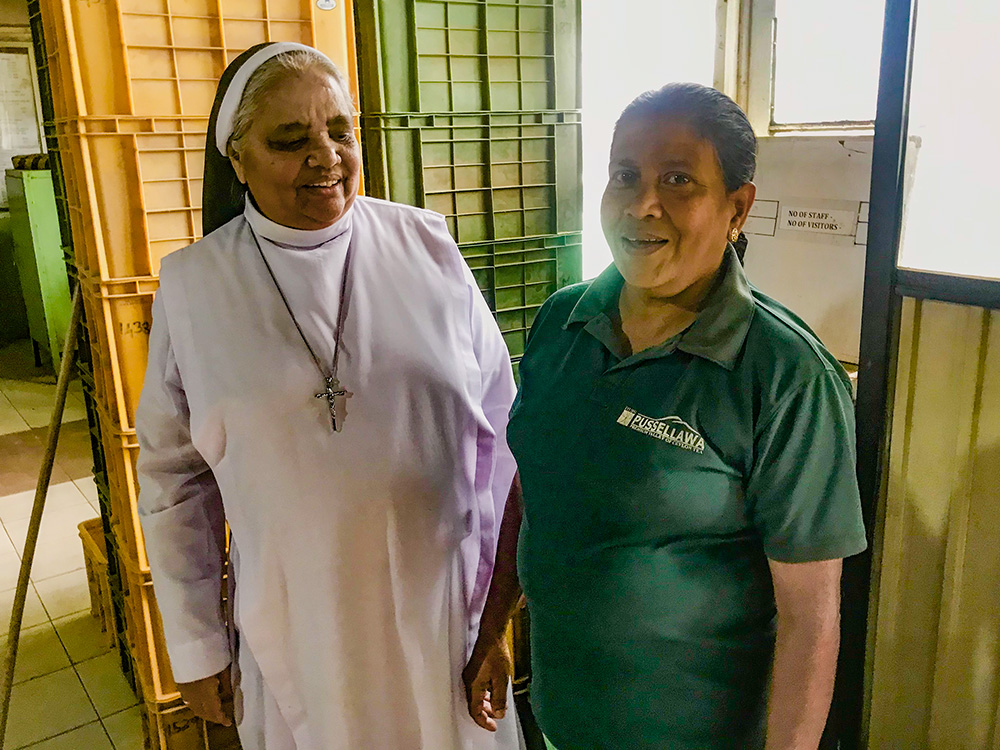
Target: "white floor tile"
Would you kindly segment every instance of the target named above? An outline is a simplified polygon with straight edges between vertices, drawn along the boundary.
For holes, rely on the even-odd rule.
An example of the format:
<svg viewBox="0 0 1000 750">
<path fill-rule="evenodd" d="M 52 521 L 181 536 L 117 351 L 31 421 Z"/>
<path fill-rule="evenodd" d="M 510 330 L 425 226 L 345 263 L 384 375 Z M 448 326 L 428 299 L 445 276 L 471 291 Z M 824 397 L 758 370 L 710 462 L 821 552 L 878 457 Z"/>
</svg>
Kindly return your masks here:
<svg viewBox="0 0 1000 750">
<path fill-rule="evenodd" d="M 74 483 L 87 499 L 96 503 L 98 499 L 98 491 L 93 476 L 85 477 L 73 480 Z"/>
<path fill-rule="evenodd" d="M 18 551 L 14 546 L 8 535 L 7 535 L 4 529 L 0 535 L 0 558 L 4 558 L 11 552 L 20 558 Z"/>
<path fill-rule="evenodd" d="M 83 403 L 83 391 L 82 380 L 75 378 L 70 381 L 68 388 L 68 396 Z"/>
<path fill-rule="evenodd" d="M 53 511 L 59 510 L 67 507 L 78 506 L 87 500 L 87 496 L 75 482 L 69 481 L 50 485 L 43 510 L 43 519 Z M 0 497 L 0 522 L 7 524 L 18 521 L 24 521 L 30 517 L 34 503 L 35 489 Z"/>
<path fill-rule="evenodd" d="M 45 541 L 37 547 L 31 569 L 31 580 L 36 583 L 41 581 L 84 568 L 85 562 L 82 542 L 78 534 L 70 534 L 62 537 L 46 537 L 39 541 Z M 88 503 L 87 508 L 93 510 Z"/>
<path fill-rule="evenodd" d="M 142 719 L 143 707 L 135 706 L 124 711 L 103 718 L 102 721 L 112 740 L 115 750 L 142 750 L 144 741 Z"/>
<path fill-rule="evenodd" d="M 0 380 L 0 389 L 18 413 L 31 428 L 44 427 L 50 423 L 55 401 L 56 386 L 26 381 Z M 67 398 L 62 420 L 63 422 L 87 419 L 84 405 L 75 399 Z"/>
<path fill-rule="evenodd" d="M 82 402 L 78 402 L 69 398 L 66 403 L 62 421 L 64 423 L 84 420 L 88 419 L 85 407 Z M 48 422 L 51 418 L 51 407 L 45 425 L 47 426 Z"/>
<path fill-rule="evenodd" d="M 19 574 L 20 564 L 20 557 L 14 550 L 12 543 L 7 539 L 6 534 L 0 533 L 0 593 L 15 588 Z"/>
<path fill-rule="evenodd" d="M 78 523 L 97 517 L 93 508 L 73 486 L 72 490 L 78 497 L 78 501 L 72 505 L 43 509 L 38 546 L 56 543 L 74 535 L 78 535 Z M 30 519 L 28 517 L 2 524 L 19 554 L 23 551 Z"/>
<path fill-rule="evenodd" d="M 24 682 L 14 687 L 12 694 L 5 747 L 17 748 L 62 734 L 68 731 L 94 722 L 99 718 L 74 669 L 67 668 L 48 675 Z"/>
<path fill-rule="evenodd" d="M 0 392 L 0 435 L 26 431 L 31 428 L 28 424 L 5 396 Z"/>
<path fill-rule="evenodd" d="M 117 713 L 137 704 L 138 700 L 122 673 L 118 653 L 113 651 L 101 656 L 76 664 L 75 667 L 84 685 L 86 691 L 101 717 Z"/>
<path fill-rule="evenodd" d="M 29 750 L 114 750 L 106 731 L 100 722 L 95 722 L 30 746 Z M 143 746 L 141 740 L 139 744 L 131 746 L 128 750 L 142 750 Z"/>
<path fill-rule="evenodd" d="M 49 618 L 56 619 L 78 612 L 90 609 L 90 596 L 86 572 L 82 569 L 36 582 L 35 587 Z"/>
<path fill-rule="evenodd" d="M 52 621 L 55 629 L 72 663 L 76 663 L 88 660 L 106 653 L 113 648 L 108 646 L 107 635 L 102 633 L 100 625 L 97 619 L 91 615 L 89 611 L 85 611 Z"/>
<path fill-rule="evenodd" d="M 15 669 L 15 684 L 51 673 L 70 666 L 70 660 L 64 647 L 51 623 L 45 624 L 22 630 L 19 640 Z M 0 652 L 6 657 L 8 640 L 5 634 L 0 640 Z"/>
<path fill-rule="evenodd" d="M 21 624 L 22 628 L 28 628 L 47 623 L 49 618 L 34 587 L 29 585 L 25 601 L 25 607 Z M 0 594 L 0 632 L 6 632 L 9 625 L 15 592 L 13 588 Z"/>
</svg>

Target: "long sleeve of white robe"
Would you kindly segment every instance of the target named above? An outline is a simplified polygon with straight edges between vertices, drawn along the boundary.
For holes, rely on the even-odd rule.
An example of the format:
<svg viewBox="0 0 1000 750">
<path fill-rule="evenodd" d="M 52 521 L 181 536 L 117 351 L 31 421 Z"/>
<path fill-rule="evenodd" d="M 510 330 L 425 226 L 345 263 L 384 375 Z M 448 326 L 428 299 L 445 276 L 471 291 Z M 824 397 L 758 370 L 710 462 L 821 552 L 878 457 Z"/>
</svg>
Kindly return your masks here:
<svg viewBox="0 0 1000 750">
<path fill-rule="evenodd" d="M 139 469 L 142 483 L 139 510 L 146 538 L 146 547 L 161 612 L 174 680 L 187 683 L 221 672 L 231 661 L 226 619 L 220 603 L 225 537 L 223 503 L 214 475 L 191 441 L 188 405 L 175 358 L 162 299 L 158 296 L 153 307 L 155 324 L 151 330 L 148 363 L 138 420 L 141 424 Z"/>
</svg>

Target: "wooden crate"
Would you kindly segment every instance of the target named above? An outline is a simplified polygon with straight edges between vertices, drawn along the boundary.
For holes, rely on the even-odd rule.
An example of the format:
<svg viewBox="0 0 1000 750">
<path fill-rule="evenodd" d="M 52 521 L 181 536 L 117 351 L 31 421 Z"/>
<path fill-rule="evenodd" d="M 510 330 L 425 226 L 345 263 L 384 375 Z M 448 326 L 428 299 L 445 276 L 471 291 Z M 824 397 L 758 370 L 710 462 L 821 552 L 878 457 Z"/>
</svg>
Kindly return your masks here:
<svg viewBox="0 0 1000 750">
<path fill-rule="evenodd" d="M 242 750 L 235 726 L 227 727 L 206 722 L 198 718 L 178 700 L 165 703 L 147 703 L 143 705 L 142 717 L 144 740 L 144 750 Z"/>
<path fill-rule="evenodd" d="M 111 589 L 108 574 L 108 557 L 101 518 L 94 518 L 78 524 L 79 533 L 83 546 L 85 564 L 91 600 L 91 614 L 99 621 L 103 635 L 103 643 L 108 648 L 115 646 L 117 641 Z"/>
<path fill-rule="evenodd" d="M 144 571 L 139 569 L 134 559 L 129 559 L 124 550 L 120 550 L 121 570 L 126 596 L 126 633 L 137 674 L 141 697 L 151 705 L 167 705 L 179 699 L 179 693 L 171 671 L 160 614 L 148 569 Z"/>
</svg>

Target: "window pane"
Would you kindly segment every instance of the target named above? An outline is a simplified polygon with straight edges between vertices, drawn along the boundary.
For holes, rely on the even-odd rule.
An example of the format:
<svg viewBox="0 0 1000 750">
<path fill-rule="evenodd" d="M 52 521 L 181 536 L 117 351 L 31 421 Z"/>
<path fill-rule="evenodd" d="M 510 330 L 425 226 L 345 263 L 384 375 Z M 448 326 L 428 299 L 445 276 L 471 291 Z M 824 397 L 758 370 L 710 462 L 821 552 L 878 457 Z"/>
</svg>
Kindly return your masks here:
<svg viewBox="0 0 1000 750">
<path fill-rule="evenodd" d="M 877 96 L 884 4 L 881 0 L 776 0 L 776 34 L 773 120 L 776 125 L 834 121 L 874 121 Z"/>
<path fill-rule="evenodd" d="M 600 202 L 607 180 L 608 159 L 614 123 L 623 108 L 638 94 L 670 82 L 691 81 L 712 86 L 715 49 L 716 3 L 708 0 L 631 0 L 627 2 L 599 2 L 585 0 L 581 3 L 582 43 L 584 238 L 584 278 L 593 278 L 612 261 L 601 229 L 599 213 Z"/>
<path fill-rule="evenodd" d="M 900 246 L 899 265 L 914 269 L 984 277 L 1000 277 L 1000 255 L 997 251 L 998 225 L 997 181 L 1000 174 L 1000 141 L 997 137 L 998 108 L 996 82 L 1000 73 L 1000 4 L 995 0 L 965 0 L 958 14 L 953 0 L 920 0 L 917 13 L 910 105 L 903 236 Z"/>
</svg>

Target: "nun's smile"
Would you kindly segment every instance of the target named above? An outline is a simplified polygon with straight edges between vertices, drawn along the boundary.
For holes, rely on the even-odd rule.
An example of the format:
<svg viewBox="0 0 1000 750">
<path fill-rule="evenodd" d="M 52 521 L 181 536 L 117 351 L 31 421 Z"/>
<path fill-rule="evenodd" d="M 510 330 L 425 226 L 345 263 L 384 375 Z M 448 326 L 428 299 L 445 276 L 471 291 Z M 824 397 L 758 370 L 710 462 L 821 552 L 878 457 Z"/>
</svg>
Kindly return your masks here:
<svg viewBox="0 0 1000 750">
<path fill-rule="evenodd" d="M 358 192 L 360 176 L 360 150 L 354 134 L 351 99 L 336 80 L 320 72 L 310 70 L 288 76 L 271 92 L 253 120 L 244 147 L 233 163 L 240 180 L 246 183 L 260 211 L 274 222 L 294 228 L 309 230 L 324 228 L 334 223 L 349 209 Z"/>
</svg>

